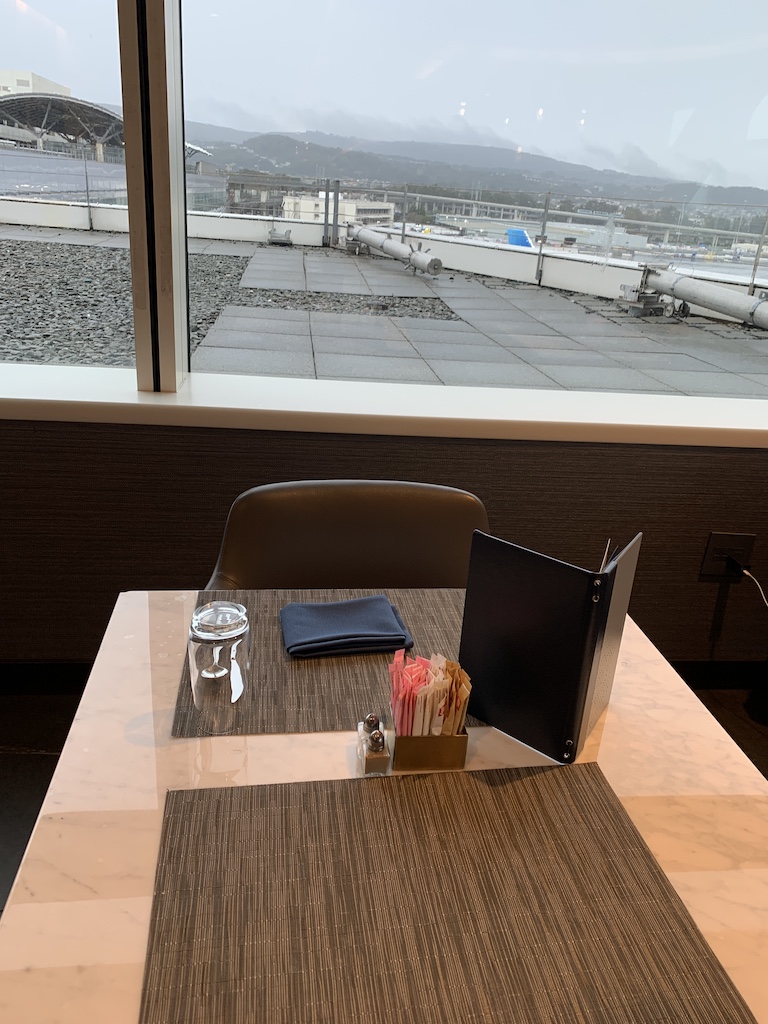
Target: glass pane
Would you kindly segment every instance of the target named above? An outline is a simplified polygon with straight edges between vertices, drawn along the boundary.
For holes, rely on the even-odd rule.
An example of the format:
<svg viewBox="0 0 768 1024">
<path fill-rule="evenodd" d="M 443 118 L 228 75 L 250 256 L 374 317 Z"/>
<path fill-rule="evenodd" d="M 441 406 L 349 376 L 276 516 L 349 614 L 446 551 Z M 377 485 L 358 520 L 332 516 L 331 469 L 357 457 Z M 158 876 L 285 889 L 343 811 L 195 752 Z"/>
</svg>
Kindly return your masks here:
<svg viewBox="0 0 768 1024">
<path fill-rule="evenodd" d="M 0 5 L 0 36 L 5 42 L 0 78 L 0 305 L 0 360 L 14 362 L 122 366 L 134 366 L 132 310 L 116 3 L 85 2 L 63 4 L 49 0 L 28 4 L 18 0 Z"/>
<path fill-rule="evenodd" d="M 745 324 L 768 281 L 768 254 L 761 256 L 768 206 L 764 175 L 768 129 L 768 100 L 759 70 L 765 39 L 749 21 L 750 3 L 741 3 L 715 34 L 695 3 L 645 6 L 640 24 L 634 8 L 611 8 L 610 18 L 589 17 L 563 0 L 525 9 L 501 0 L 468 7 L 450 0 L 436 12 L 398 0 L 384 7 L 339 0 L 300 0 L 272 26 L 259 4 L 183 0 L 183 14 L 193 371 L 522 388 L 768 398 L 768 302 Z"/>
</svg>

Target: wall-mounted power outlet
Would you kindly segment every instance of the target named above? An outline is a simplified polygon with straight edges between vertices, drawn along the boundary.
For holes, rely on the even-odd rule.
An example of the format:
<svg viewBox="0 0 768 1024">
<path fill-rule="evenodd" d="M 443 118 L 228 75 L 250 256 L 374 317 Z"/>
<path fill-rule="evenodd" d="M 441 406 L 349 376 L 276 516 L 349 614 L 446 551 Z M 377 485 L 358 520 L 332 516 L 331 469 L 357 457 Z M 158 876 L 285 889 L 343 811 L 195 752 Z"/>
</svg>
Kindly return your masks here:
<svg viewBox="0 0 768 1024">
<path fill-rule="evenodd" d="M 748 568 L 756 535 L 711 532 L 700 570 L 699 580 L 705 582 L 732 583 L 739 582 L 744 578 L 739 567 Z"/>
</svg>

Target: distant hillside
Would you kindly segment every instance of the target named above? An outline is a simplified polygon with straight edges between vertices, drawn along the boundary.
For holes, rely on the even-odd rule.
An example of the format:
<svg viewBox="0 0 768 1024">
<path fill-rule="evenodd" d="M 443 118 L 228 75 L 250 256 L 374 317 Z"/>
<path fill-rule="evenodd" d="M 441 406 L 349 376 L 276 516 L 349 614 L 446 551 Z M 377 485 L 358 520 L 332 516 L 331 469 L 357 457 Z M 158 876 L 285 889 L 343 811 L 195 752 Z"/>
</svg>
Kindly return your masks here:
<svg viewBox="0 0 768 1024">
<path fill-rule="evenodd" d="M 581 192 L 589 182 L 594 191 L 625 196 L 660 196 L 667 184 L 662 180 L 639 178 L 617 172 L 601 172 L 541 157 L 502 150 L 506 166 L 497 165 L 482 169 L 464 161 L 467 149 L 472 151 L 483 147 L 456 146 L 451 162 L 399 155 L 386 155 L 349 147 L 323 146 L 298 137 L 267 133 L 243 141 L 237 150 L 228 149 L 219 154 L 229 162 L 240 159 L 243 167 L 261 170 L 278 170 L 303 177 L 336 178 L 360 183 L 381 184 L 409 184 L 416 188 L 421 184 L 437 183 L 456 188 L 543 192 L 551 189 L 567 193 Z"/>
<path fill-rule="evenodd" d="M 254 132 L 240 130 L 199 122 L 185 120 L 185 135 L 186 141 L 208 148 L 207 142 L 240 143 L 254 136 Z"/>
<path fill-rule="evenodd" d="M 518 151 L 514 144 L 507 147 L 406 141 L 378 141 L 329 135 L 318 132 L 289 133 L 297 142 L 305 141 L 325 147 L 359 151 L 420 161 L 430 166 L 445 164 L 462 171 L 472 167 L 488 172 L 489 178 L 483 181 L 481 188 L 499 188 L 497 174 L 504 170 L 524 175 L 527 180 L 538 179 L 545 190 L 578 192 L 587 189 L 620 198 L 653 198 L 679 202 L 690 200 L 695 194 L 695 201 L 702 204 L 749 205 L 768 205 L 768 191 L 750 186 L 720 187 L 666 177 L 643 176 L 567 162 L 541 155 Z M 478 187 L 476 173 L 470 187 Z M 434 178 L 447 185 L 453 183 Z"/>
<path fill-rule="evenodd" d="M 599 169 L 517 150 L 513 147 L 402 141 L 389 142 L 323 134 L 319 132 L 255 134 L 196 122 L 186 122 L 188 140 L 204 146 L 222 166 L 273 173 L 277 171 L 304 178 L 336 178 L 353 183 L 397 186 L 407 183 L 416 191 L 420 185 L 437 184 L 450 188 L 518 192 L 551 192 L 572 195 L 588 195 L 626 199 L 711 204 L 768 206 L 768 191 L 750 187 L 709 187 L 696 182 L 630 174 L 610 169 Z"/>
<path fill-rule="evenodd" d="M 541 155 L 518 151 L 518 147 L 514 145 L 506 146 L 437 143 L 413 141 L 378 141 L 326 135 L 317 132 L 287 133 L 298 141 L 306 141 L 323 146 L 353 150 L 432 163 L 458 164 L 488 171 L 509 170 L 520 170 L 544 176 L 553 174 L 563 178 L 582 181 L 587 187 L 594 183 L 596 175 L 604 173 L 621 177 L 633 177 L 638 183 L 643 182 L 654 185 L 667 182 L 673 179 L 626 175 L 617 171 L 602 172 L 587 165 L 570 163 Z"/>
</svg>

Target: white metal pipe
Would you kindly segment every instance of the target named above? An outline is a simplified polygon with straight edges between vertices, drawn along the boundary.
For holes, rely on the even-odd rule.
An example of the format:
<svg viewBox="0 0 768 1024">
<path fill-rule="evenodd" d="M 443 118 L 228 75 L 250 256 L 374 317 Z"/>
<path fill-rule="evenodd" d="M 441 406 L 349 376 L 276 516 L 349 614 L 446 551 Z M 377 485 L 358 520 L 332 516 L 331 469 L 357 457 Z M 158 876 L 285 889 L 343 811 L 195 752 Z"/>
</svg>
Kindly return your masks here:
<svg viewBox="0 0 768 1024">
<path fill-rule="evenodd" d="M 434 276 L 440 275 L 442 269 L 442 261 L 418 250 L 414 250 L 408 245 L 394 240 L 389 236 L 354 224 L 348 226 L 349 237 L 371 248 L 376 249 L 417 269 Z"/>
<path fill-rule="evenodd" d="M 670 272 L 649 270 L 646 277 L 646 286 L 656 291 L 723 314 L 752 325 L 768 330 L 768 299 L 742 294 L 722 286 Z"/>
</svg>

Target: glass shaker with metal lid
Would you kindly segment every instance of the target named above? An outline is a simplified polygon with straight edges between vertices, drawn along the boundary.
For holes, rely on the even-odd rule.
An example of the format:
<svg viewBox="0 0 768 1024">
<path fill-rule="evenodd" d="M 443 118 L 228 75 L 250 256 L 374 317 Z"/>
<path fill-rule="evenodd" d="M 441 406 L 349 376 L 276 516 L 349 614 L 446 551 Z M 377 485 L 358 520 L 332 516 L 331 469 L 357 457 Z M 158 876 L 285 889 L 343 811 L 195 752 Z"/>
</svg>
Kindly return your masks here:
<svg viewBox="0 0 768 1024">
<path fill-rule="evenodd" d="M 215 734 L 232 733 L 236 723 L 236 703 L 242 695 L 246 684 L 250 653 L 250 634 L 246 608 L 238 603 L 226 601 L 214 601 L 196 608 L 192 616 L 189 635 L 188 654 L 192 690 L 195 706 L 201 714 L 201 724 L 204 731 Z"/>
</svg>

